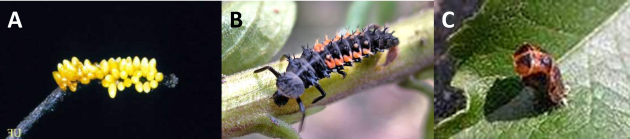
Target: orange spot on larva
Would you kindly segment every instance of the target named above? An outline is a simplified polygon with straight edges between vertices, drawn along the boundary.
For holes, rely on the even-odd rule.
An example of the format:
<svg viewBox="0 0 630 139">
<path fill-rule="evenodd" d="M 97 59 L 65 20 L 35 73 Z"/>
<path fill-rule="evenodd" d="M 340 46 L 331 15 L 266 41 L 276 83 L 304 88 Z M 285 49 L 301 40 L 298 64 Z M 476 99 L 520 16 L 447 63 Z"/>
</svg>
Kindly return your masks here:
<svg viewBox="0 0 630 139">
<path fill-rule="evenodd" d="M 363 49 L 363 54 L 368 54 L 370 52 L 369 49 Z"/>
<path fill-rule="evenodd" d="M 333 60 L 326 60 L 325 62 L 329 69 L 332 69 L 336 66 L 332 63 L 334 62 L 330 62 Z"/>
<path fill-rule="evenodd" d="M 324 45 L 319 43 L 320 42 L 316 41 L 314 46 L 314 50 L 317 52 L 320 52 L 324 50 Z"/>
<path fill-rule="evenodd" d="M 353 52 L 353 57 L 356 58 L 360 58 L 361 57 L 361 53 L 359 52 Z"/>
<path fill-rule="evenodd" d="M 351 62 L 352 60 L 351 56 L 345 55 L 343 56 L 344 62 Z"/>
<path fill-rule="evenodd" d="M 343 64 L 343 63 L 342 59 L 334 59 L 337 66 L 342 66 Z"/>
<path fill-rule="evenodd" d="M 327 34 L 325 37 L 325 40 L 323 44 L 326 45 L 327 45 L 331 42 L 330 38 L 329 40 Z"/>
</svg>

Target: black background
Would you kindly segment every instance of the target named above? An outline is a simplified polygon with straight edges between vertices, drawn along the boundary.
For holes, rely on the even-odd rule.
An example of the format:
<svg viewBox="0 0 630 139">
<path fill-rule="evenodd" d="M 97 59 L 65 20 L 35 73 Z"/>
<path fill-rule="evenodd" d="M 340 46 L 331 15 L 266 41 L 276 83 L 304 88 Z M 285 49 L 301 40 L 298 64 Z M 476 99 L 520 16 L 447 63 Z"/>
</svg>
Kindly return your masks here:
<svg viewBox="0 0 630 139">
<path fill-rule="evenodd" d="M 88 85 L 80 85 L 79 90 L 66 97 L 53 112 L 43 116 L 24 137 L 29 138 L 220 138 L 220 48 L 221 44 L 220 23 L 220 2 L 0 2 L 0 120 L 1 138 L 5 138 L 8 134 L 6 130 L 14 127 L 57 87 L 51 75 L 60 61 L 76 56 L 82 61 L 87 58 L 93 62 L 112 57 L 143 56 L 157 59 L 157 69 L 167 75 L 174 72 L 179 78 L 179 84 L 173 89 L 160 86 L 148 94 L 137 93 L 132 87 L 117 93 L 116 98 L 110 99 L 106 90 L 95 79 Z M 9 21 L 12 11 L 17 11 L 23 26 L 20 30 L 15 24 L 10 28 L 5 28 Z"/>
</svg>

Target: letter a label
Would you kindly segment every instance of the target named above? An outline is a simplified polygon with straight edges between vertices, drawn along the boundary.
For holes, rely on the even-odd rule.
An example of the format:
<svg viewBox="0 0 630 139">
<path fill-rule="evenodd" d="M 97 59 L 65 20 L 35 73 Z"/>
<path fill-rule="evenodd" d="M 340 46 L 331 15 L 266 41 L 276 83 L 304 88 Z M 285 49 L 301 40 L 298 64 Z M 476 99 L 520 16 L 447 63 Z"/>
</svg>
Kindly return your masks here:
<svg viewBox="0 0 630 139">
<path fill-rule="evenodd" d="M 13 11 L 11 16 L 10 21 L 8 25 L 8 29 L 9 27 L 10 29 L 13 24 L 17 24 L 19 28 L 22 28 L 22 25 L 19 17 L 17 11 Z"/>
</svg>

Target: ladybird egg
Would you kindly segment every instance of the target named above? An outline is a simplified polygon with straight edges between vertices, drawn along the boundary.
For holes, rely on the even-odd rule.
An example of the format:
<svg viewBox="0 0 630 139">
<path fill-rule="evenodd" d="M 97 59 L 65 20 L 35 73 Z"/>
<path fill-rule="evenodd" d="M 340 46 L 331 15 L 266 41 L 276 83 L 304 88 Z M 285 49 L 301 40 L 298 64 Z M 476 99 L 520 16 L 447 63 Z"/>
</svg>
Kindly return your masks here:
<svg viewBox="0 0 630 139">
<path fill-rule="evenodd" d="M 87 73 L 86 77 L 90 80 L 95 78 L 95 77 L 94 73 L 90 72 L 88 73 Z"/>
<path fill-rule="evenodd" d="M 141 69 L 140 67 L 143 77 L 146 77 L 148 74 L 149 70 L 148 59 L 145 57 L 144 56 L 141 62 Z"/>
<path fill-rule="evenodd" d="M 150 82 L 150 86 L 153 90 L 154 89 L 158 87 L 158 84 L 156 80 L 151 80 Z"/>
<path fill-rule="evenodd" d="M 128 76 L 127 72 L 123 70 L 123 71 L 120 72 L 120 78 L 123 79 L 127 79 L 128 77 Z"/>
<path fill-rule="evenodd" d="M 72 84 L 67 87 L 69 88 L 71 92 L 76 92 L 77 88 L 77 84 L 75 83 Z"/>
<path fill-rule="evenodd" d="M 103 79 L 104 77 L 104 75 L 102 71 L 101 70 L 97 70 L 95 73 L 95 77 L 98 79 Z"/>
<path fill-rule="evenodd" d="M 143 76 L 141 71 L 137 70 L 136 72 L 135 70 L 134 76 L 141 77 Z"/>
<path fill-rule="evenodd" d="M 132 78 L 131 76 L 131 82 L 136 84 L 139 83 L 140 83 L 140 82 L 139 78 L 141 78 L 137 76 L 133 76 Z"/>
<path fill-rule="evenodd" d="M 57 66 L 57 70 L 61 72 L 61 71 L 65 70 L 63 68 L 63 65 L 60 63 L 58 63 Z"/>
<path fill-rule="evenodd" d="M 133 84 L 131 80 L 132 79 L 126 78 L 128 79 L 124 79 L 123 82 L 123 83 L 125 87 L 129 87 Z"/>
<path fill-rule="evenodd" d="M 112 78 L 112 75 L 106 75 L 103 81 L 105 82 L 112 83 L 114 80 L 114 78 Z"/>
<path fill-rule="evenodd" d="M 118 91 L 123 91 L 125 88 L 124 84 L 120 82 L 118 84 L 117 82 L 117 87 Z"/>
<path fill-rule="evenodd" d="M 116 94 L 116 86 L 115 85 L 111 85 L 108 87 L 108 91 L 110 98 L 115 98 Z"/>
<path fill-rule="evenodd" d="M 92 63 L 87 59 L 85 59 L 83 64 L 88 65 L 92 65 Z"/>
<path fill-rule="evenodd" d="M 149 66 L 151 67 L 155 67 L 156 63 L 156 59 L 154 58 L 152 58 L 149 62 Z"/>
<path fill-rule="evenodd" d="M 139 69 L 140 67 L 140 63 L 141 63 L 139 58 L 137 57 L 139 56 L 135 56 L 133 60 L 132 64 L 134 68 L 135 69 Z"/>
<path fill-rule="evenodd" d="M 104 74 L 108 74 L 109 72 L 109 66 L 107 62 L 108 61 L 102 60 L 100 64 L 100 68 L 103 73 Z"/>
<path fill-rule="evenodd" d="M 83 83 L 85 85 L 90 83 L 90 80 L 86 77 L 81 77 L 80 81 L 82 85 Z"/>
<path fill-rule="evenodd" d="M 107 63 L 108 63 L 108 65 L 111 71 L 113 69 L 118 69 L 118 63 L 114 60 L 116 59 L 110 58 Z"/>
<path fill-rule="evenodd" d="M 61 90 L 62 89 L 64 91 L 68 90 L 67 89 L 67 84 L 65 83 L 61 83 L 63 84 L 59 86 Z"/>
<path fill-rule="evenodd" d="M 79 61 L 77 57 L 72 57 L 71 59 L 71 63 L 72 65 L 76 65 L 80 62 Z"/>
<path fill-rule="evenodd" d="M 143 92 L 143 85 L 140 83 L 136 83 L 135 86 L 136 91 L 139 93 Z"/>
<path fill-rule="evenodd" d="M 151 90 L 150 83 L 149 82 L 145 82 L 143 85 L 143 89 L 145 93 L 149 93 Z"/>
<path fill-rule="evenodd" d="M 155 74 L 154 72 L 149 72 L 146 77 L 147 80 L 154 80 Z"/>
<path fill-rule="evenodd" d="M 124 65 L 128 64 L 127 63 L 126 59 L 123 59 L 119 61 L 118 64 L 118 70 L 120 71 L 124 71 L 125 69 L 124 70 Z"/>
<path fill-rule="evenodd" d="M 155 76 L 155 80 L 158 82 L 161 82 L 162 81 L 164 77 L 162 73 L 161 72 L 157 72 Z"/>
<path fill-rule="evenodd" d="M 53 75 L 54 79 L 58 84 L 62 82 L 61 81 L 62 77 L 60 73 L 56 71 L 53 71 Z"/>
<path fill-rule="evenodd" d="M 111 85 L 107 82 L 102 81 L 101 83 L 104 88 L 107 88 Z"/>
<path fill-rule="evenodd" d="M 111 75 L 114 80 L 115 80 L 119 79 L 120 75 L 118 69 L 115 68 L 111 70 Z"/>
<path fill-rule="evenodd" d="M 124 67 L 125 71 L 129 74 L 131 75 L 129 76 L 133 75 L 134 71 L 133 65 L 131 63 L 127 63 Z"/>
<path fill-rule="evenodd" d="M 80 68 L 81 66 L 80 70 L 86 74 L 90 71 L 89 66 L 87 65 L 81 65 Z"/>
</svg>

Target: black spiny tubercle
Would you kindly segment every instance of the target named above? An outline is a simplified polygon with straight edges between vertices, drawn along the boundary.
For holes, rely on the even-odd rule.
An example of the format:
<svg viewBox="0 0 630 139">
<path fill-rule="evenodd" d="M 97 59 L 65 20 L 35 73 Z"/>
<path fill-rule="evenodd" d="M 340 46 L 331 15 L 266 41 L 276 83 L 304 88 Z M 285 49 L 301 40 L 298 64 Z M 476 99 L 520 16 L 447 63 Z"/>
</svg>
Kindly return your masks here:
<svg viewBox="0 0 630 139">
<path fill-rule="evenodd" d="M 274 103 L 280 107 L 284 105 L 291 99 L 295 99 L 299 106 L 302 113 L 302 121 L 299 129 L 301 132 L 305 116 L 305 108 L 300 97 L 306 88 L 313 86 L 322 94 L 311 102 L 315 103 L 324 98 L 327 94 L 318 83 L 319 80 L 330 76 L 333 71 L 339 73 L 345 78 L 347 74 L 343 70 L 345 66 L 352 66 L 353 62 L 360 63 L 363 57 L 368 57 L 377 53 L 396 46 L 399 44 L 398 38 L 393 36 L 394 32 L 388 33 L 385 26 L 381 31 L 379 25 L 369 25 L 368 27 L 352 32 L 347 32 L 342 36 L 337 35 L 333 40 L 329 40 L 327 36 L 325 41 L 321 42 L 317 41 L 312 48 L 302 46 L 303 52 L 299 58 L 292 57 L 288 55 L 283 55 L 288 59 L 289 63 L 285 73 L 280 73 L 268 65 L 254 71 L 256 73 L 268 70 L 274 74 L 277 78 L 276 86 L 278 90 L 273 95 Z"/>
</svg>

